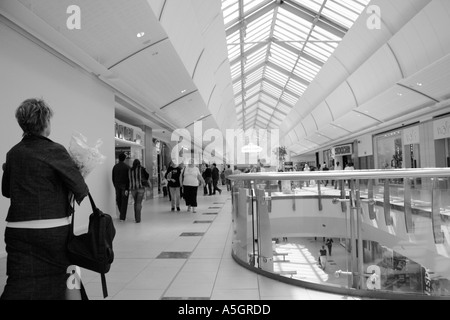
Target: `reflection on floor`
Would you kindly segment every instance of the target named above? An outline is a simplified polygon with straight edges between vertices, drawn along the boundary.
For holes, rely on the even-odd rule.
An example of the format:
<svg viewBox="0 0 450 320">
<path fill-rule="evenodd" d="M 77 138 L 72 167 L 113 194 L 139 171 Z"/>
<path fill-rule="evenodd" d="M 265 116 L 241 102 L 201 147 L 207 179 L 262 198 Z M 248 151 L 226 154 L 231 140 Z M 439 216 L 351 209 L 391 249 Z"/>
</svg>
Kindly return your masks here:
<svg viewBox="0 0 450 320">
<path fill-rule="evenodd" d="M 223 191 L 222 195 L 208 196 L 199 195 L 197 213 L 188 212 L 183 202 L 182 212 L 171 212 L 168 198 L 149 199 L 145 202 L 142 214 L 142 223 L 136 224 L 133 220 L 132 207 L 129 207 L 127 222 L 123 223 L 115 222 L 117 233 L 114 243 L 116 257 L 110 272 L 106 275 L 109 293 L 108 300 L 157 300 L 180 299 L 243 300 L 361 300 L 357 298 L 320 292 L 290 285 L 255 274 L 237 264 L 232 258 L 231 200 L 229 192 Z M 289 257 L 292 261 L 308 270 L 298 274 L 313 279 L 336 280 L 325 271 L 312 267 L 318 255 L 315 245 L 310 239 L 302 243 L 293 242 L 288 245 L 306 246 L 301 258 Z M 85 284 L 90 300 L 103 299 L 99 274 L 82 270 L 82 279 Z M 0 260 L 0 292 L 6 281 L 6 258 Z M 333 260 L 339 265 L 337 250 Z M 284 250 L 288 251 L 290 247 L 286 244 Z M 330 271 L 336 266 L 329 264 Z M 339 246 L 335 243 L 335 249 L 339 250 Z M 302 261 L 307 261 L 303 267 Z M 284 268 L 283 264 L 279 263 L 280 267 Z M 203 221 L 207 223 L 194 223 Z"/>
</svg>

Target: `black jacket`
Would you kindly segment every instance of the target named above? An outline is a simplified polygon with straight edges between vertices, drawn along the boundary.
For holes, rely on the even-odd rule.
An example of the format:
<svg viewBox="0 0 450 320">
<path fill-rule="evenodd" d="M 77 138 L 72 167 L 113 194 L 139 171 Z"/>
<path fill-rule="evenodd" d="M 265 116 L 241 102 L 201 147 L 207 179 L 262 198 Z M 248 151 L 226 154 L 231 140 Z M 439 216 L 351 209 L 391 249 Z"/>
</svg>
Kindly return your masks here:
<svg viewBox="0 0 450 320">
<path fill-rule="evenodd" d="M 63 218 L 71 215 L 68 195 L 70 191 L 74 194 L 76 200 L 80 203 L 88 194 L 89 190 L 79 170 L 67 151 L 62 145 L 58 144 L 42 136 L 28 135 L 8 152 L 2 180 L 2 195 L 11 199 L 11 203 L 6 220 L 10 222 L 17 222 L 34 220 Z"/>
<path fill-rule="evenodd" d="M 168 181 L 168 186 L 171 187 L 181 187 L 180 178 L 182 169 L 178 167 L 169 167 L 165 176 L 165 177 Z M 169 179 L 173 179 L 176 181 L 174 182 Z M 171 174 L 170 176 L 168 175 Z"/>
<path fill-rule="evenodd" d="M 212 172 L 212 179 L 215 181 L 219 180 L 220 174 L 219 169 L 217 167 L 213 167 Z"/>
<path fill-rule="evenodd" d="M 130 185 L 129 180 L 129 172 L 130 168 L 127 164 L 123 162 L 119 162 L 113 167 L 112 174 L 112 180 L 115 188 L 124 189 L 128 190 Z"/>
</svg>

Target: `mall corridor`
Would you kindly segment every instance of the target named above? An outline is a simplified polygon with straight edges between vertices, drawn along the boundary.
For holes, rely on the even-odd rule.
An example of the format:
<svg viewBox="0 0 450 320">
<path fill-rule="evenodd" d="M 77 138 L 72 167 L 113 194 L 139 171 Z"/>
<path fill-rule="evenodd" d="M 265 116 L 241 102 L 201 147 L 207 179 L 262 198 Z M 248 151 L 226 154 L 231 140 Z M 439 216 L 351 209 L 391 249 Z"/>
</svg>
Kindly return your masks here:
<svg viewBox="0 0 450 320">
<path fill-rule="evenodd" d="M 199 195 L 199 205 L 197 213 L 188 212 L 183 204 L 181 212 L 171 212 L 168 198 L 150 199 L 144 203 L 141 225 L 134 222 L 132 207 L 129 207 L 127 222 L 123 223 L 115 222 L 117 233 L 114 241 L 116 258 L 107 277 L 109 296 L 106 300 L 170 300 L 174 299 L 217 300 L 362 300 L 358 298 L 315 291 L 286 284 L 253 273 L 238 265 L 231 257 L 232 230 L 231 225 L 231 201 L 230 192 L 223 191 L 222 195 L 208 196 Z M 83 269 L 81 275 L 90 300 L 103 300 L 100 278 L 98 274 Z M 0 289 L 6 281 L 6 258 L 0 260 Z M 314 241 L 306 240 L 305 244 L 317 246 Z"/>
</svg>

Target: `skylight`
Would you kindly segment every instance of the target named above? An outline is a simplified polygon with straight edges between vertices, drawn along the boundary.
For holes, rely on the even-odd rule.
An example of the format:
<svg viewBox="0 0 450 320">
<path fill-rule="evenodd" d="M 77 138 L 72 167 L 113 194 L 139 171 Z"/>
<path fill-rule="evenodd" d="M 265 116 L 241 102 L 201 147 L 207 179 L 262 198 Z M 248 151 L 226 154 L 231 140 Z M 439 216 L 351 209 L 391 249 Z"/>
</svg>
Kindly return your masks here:
<svg viewBox="0 0 450 320">
<path fill-rule="evenodd" d="M 237 116 L 240 127 L 244 130 L 279 126 L 292 109 L 333 53 L 347 32 L 367 6 L 370 0 L 222 0 L 222 5 L 235 99 Z"/>
</svg>

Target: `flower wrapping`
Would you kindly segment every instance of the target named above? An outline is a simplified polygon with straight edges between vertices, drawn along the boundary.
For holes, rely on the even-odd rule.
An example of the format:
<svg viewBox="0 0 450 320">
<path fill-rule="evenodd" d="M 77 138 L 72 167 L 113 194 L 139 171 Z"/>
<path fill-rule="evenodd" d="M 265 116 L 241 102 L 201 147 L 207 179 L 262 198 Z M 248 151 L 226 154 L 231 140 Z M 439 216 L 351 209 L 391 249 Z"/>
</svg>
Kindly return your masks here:
<svg viewBox="0 0 450 320">
<path fill-rule="evenodd" d="M 101 139 L 98 139 L 95 146 L 89 146 L 87 142 L 87 138 L 81 134 L 77 133 L 72 135 L 68 151 L 70 155 L 78 167 L 83 177 L 86 178 L 92 171 L 96 166 L 102 164 L 105 160 L 106 157 L 100 153 L 99 149 L 103 143 Z"/>
</svg>

